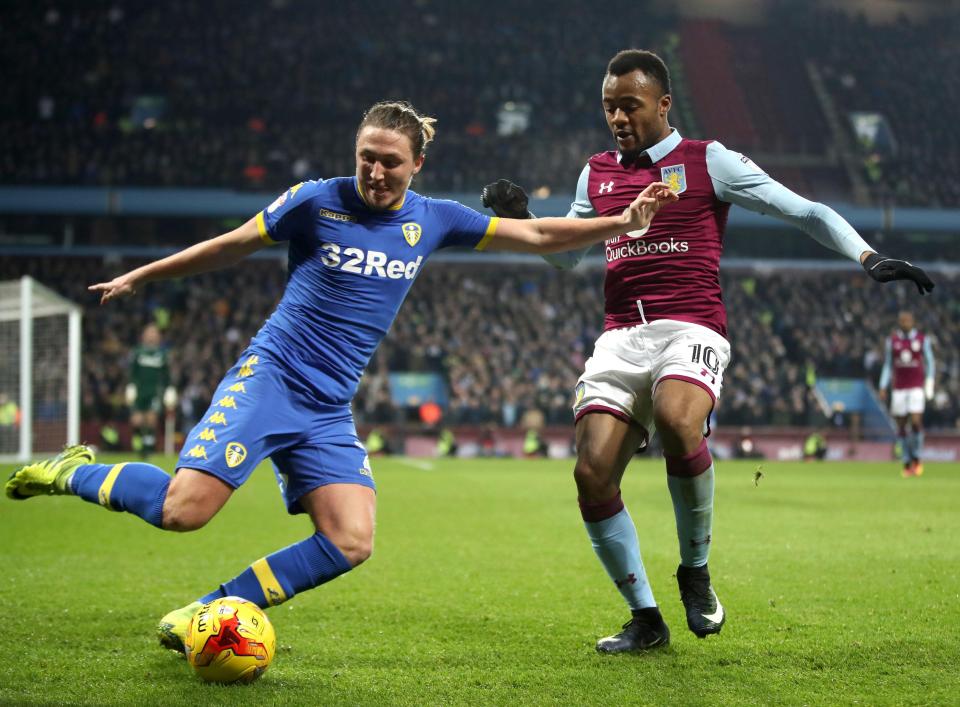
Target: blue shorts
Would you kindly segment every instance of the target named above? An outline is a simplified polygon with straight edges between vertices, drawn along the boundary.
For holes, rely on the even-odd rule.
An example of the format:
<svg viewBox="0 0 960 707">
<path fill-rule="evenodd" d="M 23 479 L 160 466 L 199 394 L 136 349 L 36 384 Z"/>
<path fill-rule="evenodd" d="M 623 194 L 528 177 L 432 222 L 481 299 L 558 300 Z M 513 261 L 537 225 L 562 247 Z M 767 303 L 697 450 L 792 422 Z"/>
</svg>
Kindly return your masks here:
<svg viewBox="0 0 960 707">
<path fill-rule="evenodd" d="M 317 400 L 294 372 L 270 359 L 271 355 L 249 348 L 221 381 L 206 412 L 185 441 L 176 467 L 197 469 L 215 476 L 235 489 L 243 484 L 262 460 L 270 456 L 289 513 L 302 513 L 299 498 L 316 488 L 333 483 L 350 483 L 375 488 L 367 452 L 358 438 L 349 404 L 331 404 Z"/>
</svg>

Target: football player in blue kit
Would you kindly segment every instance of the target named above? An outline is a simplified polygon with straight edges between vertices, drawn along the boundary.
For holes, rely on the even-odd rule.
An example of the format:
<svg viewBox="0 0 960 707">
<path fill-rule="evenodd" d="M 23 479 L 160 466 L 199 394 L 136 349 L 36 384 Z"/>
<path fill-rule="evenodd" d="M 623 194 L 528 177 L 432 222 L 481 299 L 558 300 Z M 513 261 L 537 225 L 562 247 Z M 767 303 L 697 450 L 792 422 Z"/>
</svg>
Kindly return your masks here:
<svg viewBox="0 0 960 707">
<path fill-rule="evenodd" d="M 298 183 L 239 228 L 88 289 L 101 294 L 101 304 L 136 293 L 149 282 L 186 276 L 232 265 L 261 248 L 282 241 L 289 241 L 289 278 L 280 303 L 217 388 L 209 409 L 186 439 L 173 478 L 159 467 L 141 462 L 98 464 L 90 447 L 70 446 L 55 458 L 18 468 L 6 483 L 6 496 L 19 500 L 41 495 L 70 494 L 112 510 L 129 512 L 164 530 L 189 531 L 205 526 L 266 456 L 271 459 L 289 513 L 308 513 L 315 527 L 312 536 L 254 562 L 236 577 L 162 619 L 157 629 L 162 646 L 181 651 L 188 624 L 202 603 L 227 595 L 241 596 L 265 608 L 331 580 L 365 561 L 372 553 L 376 496 L 370 463 L 357 435 L 349 405 L 365 366 L 394 319 L 412 283 L 433 251 L 451 245 L 546 254 L 578 248 L 627 232 L 642 233 L 662 205 L 677 198 L 663 182 L 649 185 L 620 215 L 586 220 L 548 218 L 527 220 L 490 218 L 455 202 L 424 197 L 408 189 L 412 179 L 423 168 L 425 149 L 434 136 L 434 119 L 422 116 L 406 102 L 381 102 L 367 110 L 357 131 L 355 176 Z"/>
</svg>

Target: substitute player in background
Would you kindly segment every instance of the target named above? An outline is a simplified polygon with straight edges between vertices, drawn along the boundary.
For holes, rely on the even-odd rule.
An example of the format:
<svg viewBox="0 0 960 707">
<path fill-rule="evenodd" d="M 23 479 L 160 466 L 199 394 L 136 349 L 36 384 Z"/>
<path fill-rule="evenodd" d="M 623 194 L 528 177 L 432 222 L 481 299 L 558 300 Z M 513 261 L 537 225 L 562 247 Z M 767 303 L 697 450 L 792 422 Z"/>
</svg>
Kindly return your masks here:
<svg viewBox="0 0 960 707">
<path fill-rule="evenodd" d="M 126 387 L 125 395 L 127 403 L 131 407 L 130 421 L 133 434 L 133 447 L 144 458 L 155 451 L 159 413 L 163 408 L 171 412 L 177 401 L 176 391 L 170 384 L 169 351 L 163 344 L 159 328 L 154 324 L 149 324 L 143 330 L 140 344 L 131 351 L 130 380 Z"/>
<path fill-rule="evenodd" d="M 924 437 L 923 426 L 924 401 L 933 399 L 935 364 L 930 339 L 915 327 L 914 315 L 908 311 L 901 311 L 898 316 L 898 328 L 892 332 L 885 342 L 884 362 L 879 383 L 879 395 L 885 403 L 890 389 L 890 412 L 897 424 L 897 439 L 903 462 L 903 477 L 918 476 L 923 473 L 922 454 Z"/>
<path fill-rule="evenodd" d="M 712 537 L 714 466 L 705 438 L 709 416 L 717 400 L 730 353 L 718 272 L 723 233 L 730 203 L 775 216 L 799 227 L 821 243 L 859 262 L 875 280 L 911 279 L 924 292 L 934 285 L 916 266 L 875 253 L 846 221 L 828 207 L 808 201 L 776 182 L 747 158 L 715 141 L 687 140 L 668 124 L 671 103 L 669 70 L 655 53 L 626 49 L 611 59 L 602 83 L 602 106 L 617 149 L 592 156 L 580 175 L 569 218 L 592 218 L 619 212 L 637 190 L 657 180 L 668 183 L 681 199 L 656 217 L 647 233 L 624 232 L 606 241 L 605 329 L 575 389 L 577 461 L 574 472 L 583 522 L 597 555 L 633 614 L 620 633 L 597 642 L 598 651 L 608 653 L 642 650 L 668 644 L 669 636 L 643 566 L 635 526 L 621 499 L 620 482 L 628 461 L 657 429 L 661 438 L 680 547 L 680 562 L 676 575 L 690 630 L 700 637 L 719 632 L 727 616 L 712 587 L 707 563 Z M 525 192 L 505 179 L 484 187 L 483 202 L 500 216 L 529 217 Z M 561 267 L 573 267 L 586 251 L 549 261 Z"/>
<path fill-rule="evenodd" d="M 289 513 L 308 513 L 315 527 L 311 537 L 258 560 L 235 578 L 160 620 L 161 644 L 182 651 L 187 625 L 201 603 L 227 595 L 241 596 L 263 607 L 275 605 L 348 571 L 371 556 L 374 530 L 375 486 L 367 454 L 357 437 L 350 404 L 365 366 L 394 319 L 411 286 L 433 250 L 450 246 L 546 253 L 587 246 L 625 231 L 646 228 L 658 207 L 677 198 L 661 183 L 650 184 L 617 215 L 579 223 L 565 218 L 522 220 L 490 218 L 455 202 L 426 198 L 407 189 L 424 164 L 425 148 L 434 136 L 433 122 L 404 103 L 378 103 L 365 114 L 357 131 L 355 176 L 301 183 L 291 188 L 240 228 L 90 288 L 102 294 L 101 303 L 133 294 L 148 283 L 225 267 L 277 241 L 289 241 L 289 278 L 279 305 L 217 388 L 209 409 L 186 440 L 173 479 L 161 468 L 145 463 L 96 464 L 90 448 L 73 446 L 54 459 L 20 468 L 6 484 L 6 494 L 15 499 L 51 494 L 71 494 L 113 510 L 130 512 L 163 529 L 181 531 L 199 529 L 213 517 L 265 457 L 271 457 Z"/>
</svg>

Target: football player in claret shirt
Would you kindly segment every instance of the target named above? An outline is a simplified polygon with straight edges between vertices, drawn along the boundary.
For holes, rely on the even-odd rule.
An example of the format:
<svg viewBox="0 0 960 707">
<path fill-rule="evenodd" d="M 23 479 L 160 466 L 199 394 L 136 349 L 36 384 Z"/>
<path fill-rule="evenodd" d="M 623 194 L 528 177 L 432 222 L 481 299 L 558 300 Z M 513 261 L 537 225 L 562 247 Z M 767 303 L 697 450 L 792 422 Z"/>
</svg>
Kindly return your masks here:
<svg viewBox="0 0 960 707">
<path fill-rule="evenodd" d="M 240 596 L 263 607 L 272 606 L 345 573 L 368 558 L 372 552 L 376 495 L 370 462 L 356 432 L 350 405 L 362 372 L 431 252 L 453 246 L 546 253 L 587 246 L 626 231 L 643 231 L 660 205 L 677 200 L 664 183 L 654 183 L 637 194 L 619 213 L 592 223 L 561 218 L 530 220 L 492 219 L 456 202 L 427 198 L 407 189 L 424 164 L 424 151 L 434 134 L 434 119 L 422 116 L 407 103 L 387 102 L 374 105 L 361 120 L 355 143 L 356 175 L 297 184 L 237 229 L 90 288 L 105 302 L 131 295 L 151 281 L 181 277 L 231 265 L 258 250 L 280 241 L 289 241 L 289 278 L 278 306 L 219 385 L 203 418 L 187 437 L 173 479 L 161 468 L 146 463 L 96 464 L 92 450 L 82 445 L 69 447 L 57 457 L 17 469 L 6 484 L 6 496 L 19 500 L 47 494 L 71 494 L 113 510 L 129 512 L 164 530 L 189 531 L 205 526 L 266 456 L 272 460 L 288 512 L 309 514 L 315 531 L 304 540 L 258 560 L 240 574 L 186 606 L 168 613 L 157 626 L 161 644 L 182 652 L 186 627 L 203 602 L 228 595 Z"/>
<path fill-rule="evenodd" d="M 618 212 L 636 191 L 657 180 L 670 184 L 680 201 L 658 214 L 645 234 L 625 232 L 606 241 L 605 328 L 574 390 L 577 458 L 574 473 L 582 518 L 596 554 L 632 612 L 621 633 L 597 641 L 597 650 L 608 654 L 665 646 L 670 639 L 642 563 L 636 528 L 621 499 L 620 482 L 628 462 L 656 429 L 662 444 L 679 541 L 680 563 L 676 575 L 689 629 L 701 638 L 720 631 L 727 616 L 711 585 L 707 562 L 712 539 L 714 465 L 705 438 L 730 354 L 718 273 L 723 234 L 730 203 L 786 220 L 825 245 L 862 264 L 871 277 L 880 281 L 912 279 L 922 292 L 934 286 L 924 272 L 906 262 L 876 254 L 844 219 L 825 205 L 806 200 L 778 183 L 746 157 L 715 141 L 686 139 L 670 126 L 671 89 L 668 68 L 656 54 L 640 50 L 624 50 L 610 60 L 602 84 L 602 107 L 617 149 L 591 156 L 578 179 L 570 219 L 594 218 Z M 528 217 L 526 193 L 515 184 L 501 179 L 483 189 L 483 202 L 499 216 Z M 546 258 L 559 267 L 573 267 L 586 251 Z"/>
<path fill-rule="evenodd" d="M 886 340 L 883 366 L 878 387 L 881 399 L 887 401 L 889 387 L 890 411 L 897 426 L 897 439 L 903 462 L 903 474 L 906 478 L 923 474 L 922 458 L 923 438 L 923 414 L 926 400 L 932 400 L 934 393 L 935 364 L 930 339 L 915 327 L 914 315 L 908 311 L 901 311 L 898 316 L 898 327 Z"/>
</svg>

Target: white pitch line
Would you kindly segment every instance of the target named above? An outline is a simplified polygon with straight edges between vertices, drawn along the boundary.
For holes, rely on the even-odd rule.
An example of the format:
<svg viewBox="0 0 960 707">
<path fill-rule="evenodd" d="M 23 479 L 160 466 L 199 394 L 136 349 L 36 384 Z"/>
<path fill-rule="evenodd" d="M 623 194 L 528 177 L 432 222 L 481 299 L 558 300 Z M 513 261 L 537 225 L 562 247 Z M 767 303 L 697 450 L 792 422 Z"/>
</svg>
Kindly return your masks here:
<svg viewBox="0 0 960 707">
<path fill-rule="evenodd" d="M 434 464 L 428 461 L 411 458 L 398 458 L 397 461 L 403 465 L 413 467 L 425 471 L 431 471 L 435 469 Z"/>
</svg>

